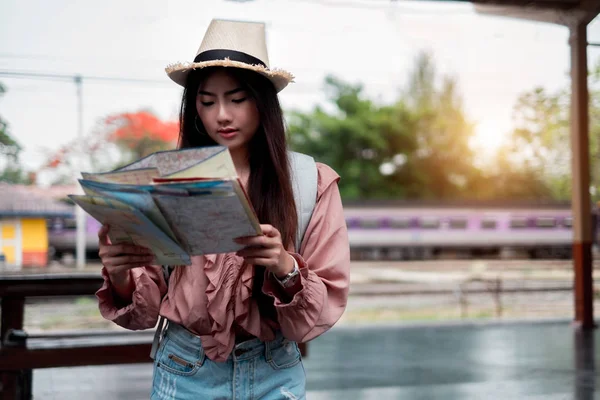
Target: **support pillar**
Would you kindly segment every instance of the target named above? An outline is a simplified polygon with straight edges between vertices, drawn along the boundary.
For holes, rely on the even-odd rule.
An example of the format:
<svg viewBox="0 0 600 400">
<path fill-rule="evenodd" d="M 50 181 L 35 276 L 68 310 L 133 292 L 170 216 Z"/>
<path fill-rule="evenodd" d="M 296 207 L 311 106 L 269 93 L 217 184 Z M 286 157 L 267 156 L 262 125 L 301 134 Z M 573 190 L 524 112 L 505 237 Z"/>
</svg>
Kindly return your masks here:
<svg viewBox="0 0 600 400">
<path fill-rule="evenodd" d="M 570 27 L 571 73 L 571 147 L 572 169 L 572 200 L 573 234 L 574 289 L 575 324 L 582 329 L 590 329 L 594 328 L 593 306 L 592 252 L 591 213 L 589 155 L 589 111 L 587 55 L 587 23 L 578 23 Z"/>
</svg>

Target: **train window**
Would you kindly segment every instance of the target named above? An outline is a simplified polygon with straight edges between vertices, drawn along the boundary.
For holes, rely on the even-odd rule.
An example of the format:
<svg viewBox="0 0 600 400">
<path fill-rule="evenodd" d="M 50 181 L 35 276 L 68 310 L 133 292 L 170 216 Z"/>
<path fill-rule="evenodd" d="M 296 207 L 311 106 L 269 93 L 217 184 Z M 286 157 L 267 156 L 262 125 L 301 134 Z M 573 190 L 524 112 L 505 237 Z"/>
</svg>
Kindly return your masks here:
<svg viewBox="0 0 600 400">
<path fill-rule="evenodd" d="M 64 221 L 64 228 L 67 229 L 76 229 L 77 225 L 76 220 L 71 218 L 66 218 Z"/>
<path fill-rule="evenodd" d="M 569 228 L 573 227 L 572 226 L 572 217 L 565 217 L 563 221 L 563 226 Z"/>
<path fill-rule="evenodd" d="M 467 220 L 464 218 L 451 218 L 449 221 L 449 228 L 452 229 L 466 229 L 467 227 Z"/>
<path fill-rule="evenodd" d="M 389 222 L 390 227 L 394 229 L 406 229 L 410 227 L 410 221 L 407 217 L 402 219 L 391 219 Z"/>
<path fill-rule="evenodd" d="M 365 229 L 377 229 L 380 227 L 380 223 L 378 219 L 361 219 L 359 222 L 359 227 Z"/>
<path fill-rule="evenodd" d="M 497 225 L 497 221 L 492 219 L 485 219 L 481 221 L 481 228 L 484 229 L 495 229 Z"/>
<path fill-rule="evenodd" d="M 553 217 L 540 217 L 536 219 L 536 227 L 541 228 L 552 228 L 556 226 L 556 219 Z"/>
<path fill-rule="evenodd" d="M 527 219 L 523 217 L 514 217 L 516 218 L 512 218 L 510 222 L 510 227 L 514 229 L 526 228 L 527 226 Z"/>
<path fill-rule="evenodd" d="M 64 223 L 62 218 L 52 218 L 48 219 L 48 228 L 51 230 L 62 230 L 64 226 Z"/>
<path fill-rule="evenodd" d="M 419 226 L 424 229 L 435 229 L 439 228 L 440 223 L 439 219 L 435 218 L 422 218 L 419 222 Z"/>
</svg>

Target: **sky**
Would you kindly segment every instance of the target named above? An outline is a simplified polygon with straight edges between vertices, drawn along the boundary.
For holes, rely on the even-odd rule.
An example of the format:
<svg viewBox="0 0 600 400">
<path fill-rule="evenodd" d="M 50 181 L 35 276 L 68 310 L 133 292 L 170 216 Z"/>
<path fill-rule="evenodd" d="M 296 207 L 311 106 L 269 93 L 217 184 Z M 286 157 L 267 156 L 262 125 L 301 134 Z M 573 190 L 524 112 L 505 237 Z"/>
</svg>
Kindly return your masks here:
<svg viewBox="0 0 600 400">
<path fill-rule="evenodd" d="M 48 153 L 79 138 L 76 85 L 68 80 L 25 79 L 3 76 L 1 72 L 28 72 L 83 76 L 83 136 L 92 135 L 100 119 L 112 114 L 150 109 L 163 119 L 176 119 L 181 99 L 181 88 L 168 79 L 164 71 L 166 64 L 192 60 L 211 19 L 220 18 L 266 22 L 270 66 L 286 69 L 295 75 L 295 82 L 280 93 L 283 108 L 307 111 L 327 101 L 322 87 L 324 78 L 329 73 L 352 83 L 363 83 L 367 96 L 380 103 L 394 101 L 404 86 L 418 54 L 425 51 L 432 55 L 440 76 L 449 75 L 457 78 L 466 114 L 476 127 L 474 146 L 488 151 L 497 146 L 511 129 L 513 108 L 519 95 L 539 85 L 553 92 L 569 85 L 568 28 L 556 25 L 477 14 L 469 3 L 373 0 L 256 0 L 252 1 L 202 0 L 159 1 L 155 0 L 106 0 L 101 2 L 26 0 L 3 0 L 0 6 L 0 81 L 8 91 L 0 100 L 0 115 L 9 123 L 10 133 L 23 147 L 22 160 L 27 169 L 38 169 Z M 600 21 L 598 17 L 588 28 L 589 42 L 600 42 Z M 86 77 L 113 77 L 147 80 L 143 83 L 86 80 Z M 600 60 L 600 47 L 588 47 L 590 66 Z"/>
</svg>

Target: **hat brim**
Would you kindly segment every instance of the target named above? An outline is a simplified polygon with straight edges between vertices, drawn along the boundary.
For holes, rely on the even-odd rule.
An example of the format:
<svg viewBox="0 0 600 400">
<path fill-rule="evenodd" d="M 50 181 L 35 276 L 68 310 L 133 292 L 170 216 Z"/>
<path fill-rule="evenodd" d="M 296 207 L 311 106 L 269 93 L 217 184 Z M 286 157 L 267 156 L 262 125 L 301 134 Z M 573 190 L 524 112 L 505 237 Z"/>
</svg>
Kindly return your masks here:
<svg viewBox="0 0 600 400">
<path fill-rule="evenodd" d="M 260 65 L 253 65 L 227 59 L 222 60 L 214 60 L 196 63 L 179 63 L 168 65 L 165 69 L 168 76 L 176 83 L 182 86 L 186 85 L 187 76 L 191 70 L 201 69 L 209 67 L 226 67 L 246 69 L 259 73 L 269 79 L 274 85 L 277 92 L 281 91 L 291 82 L 293 82 L 294 76 L 290 73 L 284 70 L 278 69 L 268 69 Z"/>
</svg>

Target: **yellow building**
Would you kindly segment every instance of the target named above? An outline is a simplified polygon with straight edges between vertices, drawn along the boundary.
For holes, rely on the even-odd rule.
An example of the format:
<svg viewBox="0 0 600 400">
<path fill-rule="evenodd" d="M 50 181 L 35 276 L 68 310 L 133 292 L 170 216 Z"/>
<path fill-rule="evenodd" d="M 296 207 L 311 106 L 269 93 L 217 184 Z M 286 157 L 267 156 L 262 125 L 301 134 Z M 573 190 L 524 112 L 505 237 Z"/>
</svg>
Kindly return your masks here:
<svg viewBox="0 0 600 400">
<path fill-rule="evenodd" d="M 15 185 L 0 183 L 0 270 L 16 270 L 26 267 L 35 267 L 46 266 L 48 262 L 48 237 L 47 218 L 54 217 L 68 217 L 73 215 L 73 207 L 40 196 L 38 188 L 34 188 L 23 185 Z"/>
</svg>

